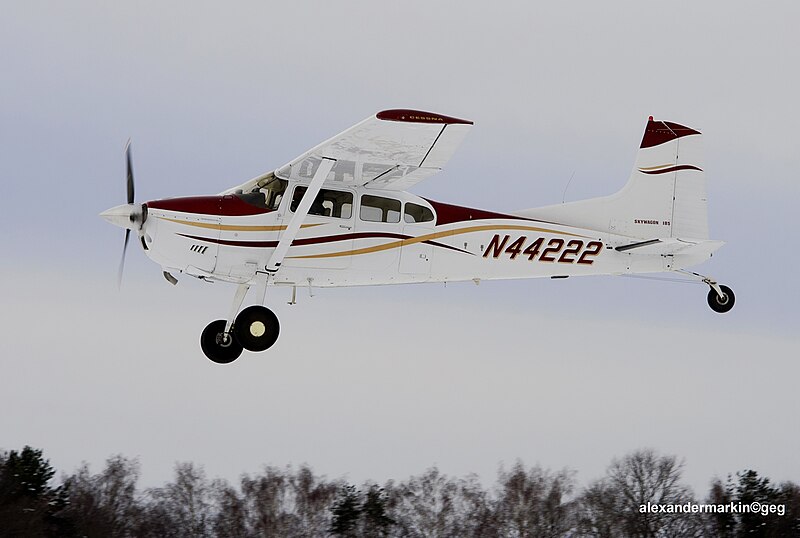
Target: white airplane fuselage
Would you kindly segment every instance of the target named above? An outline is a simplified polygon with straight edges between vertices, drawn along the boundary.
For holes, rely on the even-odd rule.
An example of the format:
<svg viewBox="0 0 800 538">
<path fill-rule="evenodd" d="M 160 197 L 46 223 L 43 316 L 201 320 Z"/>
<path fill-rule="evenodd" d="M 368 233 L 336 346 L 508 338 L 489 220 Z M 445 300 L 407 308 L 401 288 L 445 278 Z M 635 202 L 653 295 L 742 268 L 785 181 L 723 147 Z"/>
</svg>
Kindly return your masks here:
<svg viewBox="0 0 800 538">
<path fill-rule="evenodd" d="M 406 192 L 343 186 L 332 188 L 351 201 L 340 212 L 340 217 L 308 214 L 279 271 L 271 279 L 270 284 L 326 287 L 505 279 L 659 272 L 684 268 L 704 261 L 723 243 L 715 241 L 684 241 L 686 247 L 681 252 L 638 249 L 634 252 L 616 251 L 616 247 L 632 244 L 641 239 L 510 214 L 503 214 L 430 201 Z M 171 274 L 181 273 L 205 279 L 241 283 L 250 282 L 265 266 L 292 217 L 289 196 L 284 196 L 274 210 L 248 203 L 240 194 L 165 199 L 147 202 L 147 216 L 139 234 L 147 255 Z M 364 198 L 389 200 L 399 210 L 385 211 L 382 215 L 368 214 L 375 208 L 362 208 Z M 419 207 L 428 208 L 427 222 L 415 222 L 409 211 L 419 213 Z M 293 181 L 288 184 L 286 194 L 305 183 Z"/>
</svg>

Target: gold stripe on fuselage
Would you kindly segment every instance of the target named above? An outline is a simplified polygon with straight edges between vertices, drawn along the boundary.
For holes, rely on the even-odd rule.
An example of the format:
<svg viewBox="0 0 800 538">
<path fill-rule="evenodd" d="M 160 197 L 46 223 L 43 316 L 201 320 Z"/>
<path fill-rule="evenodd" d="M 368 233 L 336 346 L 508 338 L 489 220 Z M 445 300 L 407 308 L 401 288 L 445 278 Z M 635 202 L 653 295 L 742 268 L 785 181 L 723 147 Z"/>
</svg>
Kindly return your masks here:
<svg viewBox="0 0 800 538">
<path fill-rule="evenodd" d="M 590 238 L 583 235 L 543 228 L 518 225 L 482 225 L 480 226 L 474 226 L 453 230 L 433 233 L 374 246 L 345 251 L 299 256 L 287 256 L 287 258 L 298 259 L 311 259 L 340 257 L 350 255 L 358 255 L 365 254 L 398 248 L 403 246 L 446 237 L 481 231 L 502 230 L 511 230 L 532 231 L 585 238 Z"/>
<path fill-rule="evenodd" d="M 233 225 L 209 223 L 187 221 L 183 220 L 164 217 L 157 217 L 160 219 L 185 225 L 208 229 L 227 231 L 243 231 L 266 232 L 280 231 L 285 230 L 287 226 L 280 225 L 266 226 L 244 225 Z M 316 223 L 312 224 L 303 224 L 300 228 L 308 228 L 322 225 L 325 223 Z"/>
</svg>

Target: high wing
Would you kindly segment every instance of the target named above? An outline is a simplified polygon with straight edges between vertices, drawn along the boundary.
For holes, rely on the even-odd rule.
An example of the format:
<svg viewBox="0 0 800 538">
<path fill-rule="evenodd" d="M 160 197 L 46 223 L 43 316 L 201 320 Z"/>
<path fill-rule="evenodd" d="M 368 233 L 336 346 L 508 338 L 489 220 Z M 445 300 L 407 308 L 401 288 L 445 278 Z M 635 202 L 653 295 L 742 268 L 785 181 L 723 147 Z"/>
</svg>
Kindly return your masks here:
<svg viewBox="0 0 800 538">
<path fill-rule="evenodd" d="M 226 192 L 232 192 L 238 189 L 248 190 L 260 182 L 269 181 L 274 175 L 282 179 L 311 180 L 324 158 L 337 161 L 323 182 L 327 186 L 363 186 L 370 188 L 393 190 L 406 190 L 420 181 L 438 172 L 452 156 L 474 122 L 433 113 L 402 109 L 395 109 L 379 112 L 322 143 L 277 169 Z"/>
</svg>

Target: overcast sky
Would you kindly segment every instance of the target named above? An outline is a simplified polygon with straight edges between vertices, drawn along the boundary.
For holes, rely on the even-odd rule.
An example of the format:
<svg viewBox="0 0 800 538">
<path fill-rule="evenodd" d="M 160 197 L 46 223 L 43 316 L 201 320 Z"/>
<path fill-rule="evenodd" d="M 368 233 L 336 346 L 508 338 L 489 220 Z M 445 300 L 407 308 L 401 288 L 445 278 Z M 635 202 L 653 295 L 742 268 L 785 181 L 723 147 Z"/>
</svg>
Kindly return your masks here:
<svg viewBox="0 0 800 538">
<path fill-rule="evenodd" d="M 0 294 L 0 448 L 40 447 L 58 469 L 71 472 L 84 459 L 96 470 L 111 453 L 141 458 L 146 486 L 163 483 L 178 459 L 204 464 L 209 475 L 231 479 L 264 466 L 307 463 L 320 473 L 356 481 L 402 479 L 436 464 L 449 475 L 476 472 L 490 482 L 500 462 L 575 468 L 582 483 L 601 476 L 612 457 L 646 446 L 686 459 L 686 481 L 704 496 L 710 478 L 750 467 L 777 480 L 800 480 L 798 300 L 796 230 L 800 161 L 797 145 L 800 7 L 794 2 L 759 4 L 726 2 L 558 2 L 537 6 L 530 2 L 351 2 L 127 3 L 31 1 L 4 5 L 0 28 L 0 174 L 2 184 Z M 712 236 L 729 243 L 699 269 L 733 288 L 738 300 L 732 313 L 717 316 L 706 306 L 706 287 L 617 278 L 320 290 L 289 308 L 286 291 L 271 292 L 268 301 L 282 321 L 282 336 L 274 348 L 221 368 L 204 358 L 197 339 L 206 322 L 226 316 L 234 288 L 183 280 L 173 289 L 133 243 L 121 293 L 114 282 L 124 234 L 97 217 L 98 212 L 125 201 L 123 145 L 132 136 L 138 200 L 217 192 L 283 164 L 322 140 L 383 108 L 417 108 L 474 120 L 476 125 L 445 171 L 414 188 L 415 193 L 439 200 L 504 211 L 561 202 L 568 178 L 567 201 L 614 192 L 627 180 L 648 114 L 704 132 Z"/>
</svg>

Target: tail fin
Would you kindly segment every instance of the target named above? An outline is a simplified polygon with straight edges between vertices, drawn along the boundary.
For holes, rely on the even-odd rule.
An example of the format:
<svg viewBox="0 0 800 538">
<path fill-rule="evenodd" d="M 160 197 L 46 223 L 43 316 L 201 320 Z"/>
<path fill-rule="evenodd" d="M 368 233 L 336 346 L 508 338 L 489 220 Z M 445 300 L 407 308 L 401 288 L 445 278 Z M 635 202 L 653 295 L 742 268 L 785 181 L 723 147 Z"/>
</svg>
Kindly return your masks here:
<svg viewBox="0 0 800 538">
<path fill-rule="evenodd" d="M 637 156 L 634 168 L 626 185 L 618 192 L 610 196 L 521 211 L 521 215 L 600 231 L 646 239 L 672 237 L 677 238 L 708 239 L 707 205 L 705 181 L 702 158 L 701 132 L 672 122 L 655 121 L 650 116 Z"/>
</svg>

